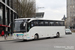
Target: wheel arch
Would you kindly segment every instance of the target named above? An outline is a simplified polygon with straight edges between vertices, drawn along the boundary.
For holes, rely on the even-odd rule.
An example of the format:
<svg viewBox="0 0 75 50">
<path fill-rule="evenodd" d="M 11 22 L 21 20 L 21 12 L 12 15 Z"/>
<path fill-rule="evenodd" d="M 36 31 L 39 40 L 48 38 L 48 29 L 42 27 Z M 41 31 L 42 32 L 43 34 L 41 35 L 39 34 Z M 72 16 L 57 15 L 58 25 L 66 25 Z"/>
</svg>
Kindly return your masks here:
<svg viewBox="0 0 75 50">
<path fill-rule="evenodd" d="M 34 36 L 37 35 L 39 40 L 39 34 L 37 33 L 36 32 Z"/>
</svg>

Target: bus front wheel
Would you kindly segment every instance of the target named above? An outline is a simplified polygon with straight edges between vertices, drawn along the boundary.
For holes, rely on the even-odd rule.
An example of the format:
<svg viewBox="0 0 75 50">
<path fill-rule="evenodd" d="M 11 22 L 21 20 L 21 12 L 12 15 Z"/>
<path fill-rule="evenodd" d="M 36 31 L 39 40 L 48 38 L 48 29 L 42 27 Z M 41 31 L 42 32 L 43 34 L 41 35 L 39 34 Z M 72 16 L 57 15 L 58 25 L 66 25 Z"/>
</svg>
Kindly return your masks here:
<svg viewBox="0 0 75 50">
<path fill-rule="evenodd" d="M 39 38 L 38 34 L 35 34 L 34 37 L 35 40 L 39 39 Z"/>
</svg>

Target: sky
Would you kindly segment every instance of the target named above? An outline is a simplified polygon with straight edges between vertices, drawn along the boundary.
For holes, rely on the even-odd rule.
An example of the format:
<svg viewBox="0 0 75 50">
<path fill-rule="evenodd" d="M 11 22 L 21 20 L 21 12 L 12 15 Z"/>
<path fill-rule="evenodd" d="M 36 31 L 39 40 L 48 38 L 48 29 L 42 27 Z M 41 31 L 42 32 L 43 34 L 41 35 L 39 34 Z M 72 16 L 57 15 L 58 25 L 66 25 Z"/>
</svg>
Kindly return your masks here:
<svg viewBox="0 0 75 50">
<path fill-rule="evenodd" d="M 61 20 L 62 19 L 65 14 L 66 16 L 66 0 L 36 0 L 37 13 L 38 12 L 45 12 L 44 17 L 45 18 L 56 20 Z M 40 7 L 42 8 L 39 8 Z"/>
<path fill-rule="evenodd" d="M 52 19 L 55 20 L 61 20 L 62 19 L 65 14 L 66 16 L 66 0 L 36 0 L 36 5 L 37 9 L 36 7 L 37 12 L 45 12 L 44 17 L 45 18 L 51 19 L 52 21 Z M 0 9 L 0 16 L 2 12 L 1 11 Z M 40 6 L 41 8 L 39 8 Z M 44 8 L 42 8 L 42 7 L 43 7 Z"/>
</svg>

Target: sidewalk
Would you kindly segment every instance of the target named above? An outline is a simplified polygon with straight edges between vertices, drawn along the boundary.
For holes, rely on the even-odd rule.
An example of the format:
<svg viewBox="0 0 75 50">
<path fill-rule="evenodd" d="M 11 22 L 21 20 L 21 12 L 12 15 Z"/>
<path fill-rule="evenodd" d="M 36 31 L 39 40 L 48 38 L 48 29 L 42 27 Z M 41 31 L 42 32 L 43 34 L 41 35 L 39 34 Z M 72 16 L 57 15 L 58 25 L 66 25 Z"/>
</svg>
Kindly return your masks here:
<svg viewBox="0 0 75 50">
<path fill-rule="evenodd" d="M 0 37 L 0 41 L 11 40 L 13 40 L 12 36 L 8 36 L 5 40 L 4 37 Z"/>
</svg>

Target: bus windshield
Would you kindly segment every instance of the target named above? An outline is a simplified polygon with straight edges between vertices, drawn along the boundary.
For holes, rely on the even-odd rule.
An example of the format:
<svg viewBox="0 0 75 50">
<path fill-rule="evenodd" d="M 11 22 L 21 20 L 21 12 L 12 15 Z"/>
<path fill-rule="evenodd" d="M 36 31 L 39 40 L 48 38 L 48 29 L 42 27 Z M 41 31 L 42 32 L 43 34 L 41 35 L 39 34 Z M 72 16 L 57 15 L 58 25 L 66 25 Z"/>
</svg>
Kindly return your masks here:
<svg viewBox="0 0 75 50">
<path fill-rule="evenodd" d="M 16 20 L 14 24 L 14 32 L 26 32 L 26 20 L 22 21 L 24 20 Z"/>
</svg>

